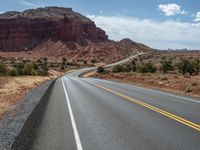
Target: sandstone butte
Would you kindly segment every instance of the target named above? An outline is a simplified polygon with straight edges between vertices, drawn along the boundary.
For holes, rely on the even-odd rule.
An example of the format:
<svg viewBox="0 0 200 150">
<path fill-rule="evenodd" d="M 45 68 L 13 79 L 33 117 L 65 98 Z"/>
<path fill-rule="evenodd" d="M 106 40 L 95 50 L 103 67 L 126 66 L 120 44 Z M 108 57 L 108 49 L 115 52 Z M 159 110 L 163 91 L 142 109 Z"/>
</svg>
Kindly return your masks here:
<svg viewBox="0 0 200 150">
<path fill-rule="evenodd" d="M 104 30 L 96 27 L 95 23 L 86 17 L 74 11 L 70 8 L 54 7 L 46 7 L 35 9 L 27 10 L 23 12 L 7 12 L 0 15 L 0 57 L 21 57 L 34 58 L 47 57 L 51 58 L 64 57 L 75 59 L 83 59 L 88 60 L 96 58 L 97 59 L 112 61 L 123 58 L 135 52 L 140 51 L 151 51 L 152 49 L 147 46 L 132 41 L 128 39 L 125 39 L 119 42 L 109 40 Z"/>
</svg>

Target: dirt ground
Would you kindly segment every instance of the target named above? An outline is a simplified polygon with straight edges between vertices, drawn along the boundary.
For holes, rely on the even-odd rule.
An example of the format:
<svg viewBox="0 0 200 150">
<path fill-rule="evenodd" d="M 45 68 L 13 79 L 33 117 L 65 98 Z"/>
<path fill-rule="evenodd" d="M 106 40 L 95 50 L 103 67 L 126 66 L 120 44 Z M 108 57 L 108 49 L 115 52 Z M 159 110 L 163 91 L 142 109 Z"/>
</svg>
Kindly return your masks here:
<svg viewBox="0 0 200 150">
<path fill-rule="evenodd" d="M 14 107 L 21 99 L 26 93 L 40 85 L 46 81 L 50 79 L 50 77 L 0 77 L 0 118 L 1 120 L 4 115 L 4 114 Z"/>
<path fill-rule="evenodd" d="M 10 110 L 15 107 L 16 104 L 21 100 L 24 95 L 33 89 L 37 87 L 46 81 L 51 79 L 53 78 L 57 78 L 57 77 L 62 75 L 63 73 L 58 72 L 54 70 L 50 70 L 49 72 L 49 76 L 47 77 L 37 76 L 33 76 L 15 77 L 0 77 L 0 119 L 2 119 L 5 114 Z"/>
<path fill-rule="evenodd" d="M 170 74 L 151 74 L 131 73 L 113 73 L 111 72 L 104 74 L 93 73 L 95 72 L 89 74 L 90 77 L 95 77 L 103 79 L 111 80 L 115 81 L 122 82 L 126 83 L 139 85 L 147 87 L 155 88 L 163 90 L 172 92 L 177 93 L 194 96 L 199 97 L 200 97 L 200 75 L 196 76 L 191 76 L 187 75 L 183 76 L 184 75 Z"/>
</svg>

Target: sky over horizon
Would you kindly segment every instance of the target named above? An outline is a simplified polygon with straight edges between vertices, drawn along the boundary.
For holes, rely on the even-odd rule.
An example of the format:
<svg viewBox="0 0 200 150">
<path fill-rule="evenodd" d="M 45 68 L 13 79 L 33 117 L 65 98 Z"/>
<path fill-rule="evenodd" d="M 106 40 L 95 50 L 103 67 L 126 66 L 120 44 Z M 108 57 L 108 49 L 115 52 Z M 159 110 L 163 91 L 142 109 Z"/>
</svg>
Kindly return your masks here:
<svg viewBox="0 0 200 150">
<path fill-rule="evenodd" d="M 38 0 L 8 0 L 5 2 L 4 0 L 0 0 L 0 13 L 8 11 L 22 11 L 28 9 L 40 7 L 50 6 L 54 6 L 71 7 L 74 11 L 79 12 L 84 15 L 88 17 L 95 22 L 97 26 L 105 30 L 111 40 L 120 40 L 124 38 L 129 38 L 135 41 L 143 43 L 154 48 L 161 49 L 165 49 L 169 48 L 176 49 L 186 48 L 191 49 L 196 49 L 200 50 L 200 0 L 149 0 L 151 1 L 143 0 L 116 0 L 118 1 L 110 0 L 92 0 Z"/>
</svg>

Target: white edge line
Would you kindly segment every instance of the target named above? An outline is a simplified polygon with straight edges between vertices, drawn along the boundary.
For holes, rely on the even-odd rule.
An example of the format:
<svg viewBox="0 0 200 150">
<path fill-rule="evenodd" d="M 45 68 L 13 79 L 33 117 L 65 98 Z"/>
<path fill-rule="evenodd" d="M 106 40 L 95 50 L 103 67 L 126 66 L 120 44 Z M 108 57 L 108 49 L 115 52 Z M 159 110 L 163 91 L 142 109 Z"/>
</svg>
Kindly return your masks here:
<svg viewBox="0 0 200 150">
<path fill-rule="evenodd" d="M 83 150 L 81 142 L 78 131 L 76 125 L 74 118 L 74 117 L 71 106 L 69 99 L 69 98 L 64 82 L 62 77 L 62 83 L 66 98 L 66 99 L 68 106 L 70 116 L 73 130 L 74 132 L 75 140 L 76 142 L 77 150 Z"/>
</svg>

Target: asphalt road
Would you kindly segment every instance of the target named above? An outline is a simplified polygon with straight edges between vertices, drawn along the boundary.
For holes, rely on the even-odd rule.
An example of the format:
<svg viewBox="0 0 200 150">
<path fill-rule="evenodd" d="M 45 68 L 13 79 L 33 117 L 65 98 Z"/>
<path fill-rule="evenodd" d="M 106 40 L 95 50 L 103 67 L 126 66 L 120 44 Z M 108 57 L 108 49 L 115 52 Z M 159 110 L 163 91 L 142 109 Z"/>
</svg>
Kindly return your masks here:
<svg viewBox="0 0 200 150">
<path fill-rule="evenodd" d="M 177 95 L 131 85 L 91 78 L 79 78 L 78 76 L 88 69 L 83 69 L 78 71 L 68 74 L 56 81 L 49 99 L 49 102 L 40 126 L 38 129 L 36 138 L 33 142 L 33 149 L 36 150 L 119 150 L 200 150 L 200 103 L 199 99 Z"/>
<path fill-rule="evenodd" d="M 69 74 L 57 80 L 53 88 L 53 91 L 50 96 L 49 102 L 37 134 L 37 138 L 33 142 L 33 150 L 53 150 L 57 149 L 62 150 L 70 149 L 69 150 L 81 149 L 88 150 L 128 150 L 132 149 L 141 150 L 171 149 L 178 150 L 176 149 L 187 150 L 189 149 L 200 150 L 200 101 L 197 99 L 162 92 L 130 85 L 114 82 L 89 78 L 90 79 L 78 78 L 77 76 L 86 70 L 81 70 Z M 171 118 L 153 109 L 141 105 L 128 99 L 133 98 L 151 106 L 155 107 L 165 112 L 175 115 Z"/>
</svg>

